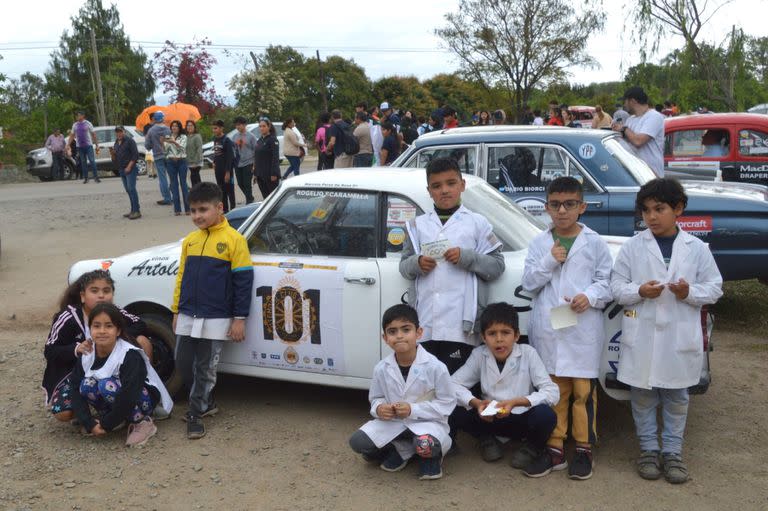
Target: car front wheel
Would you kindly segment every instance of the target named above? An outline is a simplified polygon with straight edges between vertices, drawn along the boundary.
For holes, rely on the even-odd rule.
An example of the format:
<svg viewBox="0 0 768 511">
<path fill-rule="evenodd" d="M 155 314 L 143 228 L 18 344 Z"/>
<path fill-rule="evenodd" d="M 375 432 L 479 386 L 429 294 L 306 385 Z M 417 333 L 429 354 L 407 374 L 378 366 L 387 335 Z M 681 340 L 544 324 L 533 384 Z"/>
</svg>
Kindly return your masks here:
<svg viewBox="0 0 768 511">
<path fill-rule="evenodd" d="M 182 386 L 182 381 L 181 374 L 176 370 L 175 363 L 175 355 L 176 337 L 172 329 L 170 322 L 163 316 L 154 314 L 145 314 L 140 317 L 146 324 L 153 350 L 152 359 L 152 365 L 164 383 L 168 391 L 172 396 L 178 392 Z"/>
</svg>

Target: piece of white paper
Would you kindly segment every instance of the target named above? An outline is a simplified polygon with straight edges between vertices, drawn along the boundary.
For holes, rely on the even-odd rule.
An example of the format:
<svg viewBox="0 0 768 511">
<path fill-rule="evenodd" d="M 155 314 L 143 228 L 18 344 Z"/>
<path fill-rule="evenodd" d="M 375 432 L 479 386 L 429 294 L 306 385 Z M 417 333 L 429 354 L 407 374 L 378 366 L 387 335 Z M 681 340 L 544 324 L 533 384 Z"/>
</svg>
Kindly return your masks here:
<svg viewBox="0 0 768 511">
<path fill-rule="evenodd" d="M 570 308 L 570 304 L 565 304 L 551 309 L 550 314 L 552 328 L 556 330 L 578 325 L 578 314 Z"/>
<path fill-rule="evenodd" d="M 421 245 L 421 255 L 427 256 L 437 260 L 444 260 L 444 253 L 451 248 L 450 241 L 446 239 L 439 239 L 435 241 L 423 243 Z"/>
<path fill-rule="evenodd" d="M 499 413 L 502 409 L 497 407 L 498 403 L 496 400 L 492 400 L 487 406 L 480 414 L 482 416 L 493 416 Z"/>
</svg>

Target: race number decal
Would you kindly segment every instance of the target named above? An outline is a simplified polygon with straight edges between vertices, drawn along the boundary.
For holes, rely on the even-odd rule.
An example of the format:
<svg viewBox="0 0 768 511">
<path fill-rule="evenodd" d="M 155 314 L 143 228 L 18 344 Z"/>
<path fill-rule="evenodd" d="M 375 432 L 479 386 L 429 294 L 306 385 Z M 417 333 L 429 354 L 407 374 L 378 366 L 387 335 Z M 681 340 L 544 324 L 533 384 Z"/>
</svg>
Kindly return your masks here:
<svg viewBox="0 0 768 511">
<path fill-rule="evenodd" d="M 322 259 L 322 264 L 311 264 L 311 259 L 278 261 L 265 259 L 254 261 L 254 290 L 246 333 L 246 350 L 239 354 L 240 362 L 258 366 L 316 372 L 343 374 L 344 364 L 342 322 L 344 261 Z"/>
</svg>

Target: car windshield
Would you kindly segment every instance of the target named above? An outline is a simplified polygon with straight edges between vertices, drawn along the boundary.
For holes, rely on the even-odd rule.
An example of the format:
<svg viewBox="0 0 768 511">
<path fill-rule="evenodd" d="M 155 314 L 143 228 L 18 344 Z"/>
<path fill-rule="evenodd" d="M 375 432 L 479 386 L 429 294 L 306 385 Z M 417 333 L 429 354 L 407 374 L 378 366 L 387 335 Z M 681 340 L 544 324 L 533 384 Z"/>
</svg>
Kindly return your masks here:
<svg viewBox="0 0 768 511">
<path fill-rule="evenodd" d="M 534 218 L 487 183 L 483 182 L 467 188 L 462 194 L 462 203 L 472 211 L 481 212 L 491 224 L 494 234 L 503 242 L 503 251 L 517 251 L 527 248 L 533 238 L 541 232 L 546 226 Z"/>
<path fill-rule="evenodd" d="M 651 180 L 657 177 L 651 168 L 644 162 L 625 148 L 616 136 L 603 139 L 603 144 L 606 149 L 632 176 L 638 185 L 642 185 Z"/>
</svg>

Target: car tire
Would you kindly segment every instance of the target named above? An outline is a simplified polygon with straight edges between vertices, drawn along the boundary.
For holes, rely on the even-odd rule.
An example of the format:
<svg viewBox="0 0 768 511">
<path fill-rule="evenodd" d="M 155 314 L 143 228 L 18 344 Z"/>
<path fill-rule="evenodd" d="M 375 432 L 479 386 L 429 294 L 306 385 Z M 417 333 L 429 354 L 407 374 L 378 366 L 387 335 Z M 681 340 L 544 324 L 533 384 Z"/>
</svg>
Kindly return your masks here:
<svg viewBox="0 0 768 511">
<path fill-rule="evenodd" d="M 175 357 L 176 337 L 172 329 L 172 326 L 166 317 L 154 314 L 143 314 L 140 318 L 145 322 L 153 348 L 153 359 L 152 364 L 155 369 L 162 380 L 171 396 L 173 396 L 180 391 L 183 383 L 181 375 L 175 366 Z"/>
<path fill-rule="evenodd" d="M 52 181 L 52 178 L 49 176 L 38 176 L 40 181 L 43 182 L 48 182 Z"/>
<path fill-rule="evenodd" d="M 75 173 L 74 165 L 70 162 L 65 160 L 64 164 L 63 179 L 61 180 L 71 180 Z"/>
<path fill-rule="evenodd" d="M 136 163 L 137 173 L 138 176 L 146 175 L 147 173 L 147 165 L 145 159 L 141 156 L 137 161 Z"/>
</svg>

